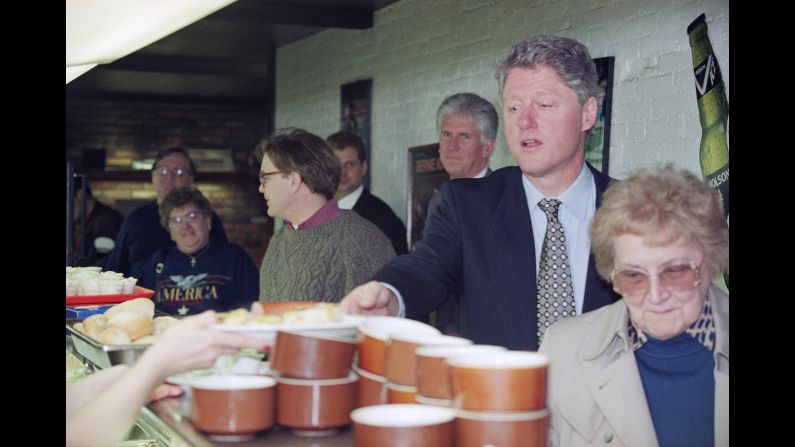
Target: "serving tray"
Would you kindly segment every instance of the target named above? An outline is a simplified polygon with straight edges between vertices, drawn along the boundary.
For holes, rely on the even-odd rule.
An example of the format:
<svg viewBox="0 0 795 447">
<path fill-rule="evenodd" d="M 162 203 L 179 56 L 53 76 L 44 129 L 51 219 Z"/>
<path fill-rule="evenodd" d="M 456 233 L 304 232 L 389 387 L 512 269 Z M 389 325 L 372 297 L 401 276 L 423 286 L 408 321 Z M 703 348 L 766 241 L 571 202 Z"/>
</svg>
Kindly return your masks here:
<svg viewBox="0 0 795 447">
<path fill-rule="evenodd" d="M 133 293 L 127 294 L 101 295 L 68 296 L 66 296 L 66 305 L 85 305 L 108 304 L 120 303 L 129 300 L 137 298 L 150 298 L 156 293 L 152 290 L 136 285 Z"/>
<path fill-rule="evenodd" d="M 102 369 L 108 368 L 114 365 L 121 364 L 133 365 L 143 353 L 152 344 L 127 344 L 119 345 L 101 343 L 75 329 L 73 325 L 83 320 L 66 318 L 66 329 L 67 335 L 71 335 L 73 345 L 79 354 L 90 361 L 96 366 Z M 170 315 L 159 310 L 155 310 L 154 317 Z"/>
</svg>

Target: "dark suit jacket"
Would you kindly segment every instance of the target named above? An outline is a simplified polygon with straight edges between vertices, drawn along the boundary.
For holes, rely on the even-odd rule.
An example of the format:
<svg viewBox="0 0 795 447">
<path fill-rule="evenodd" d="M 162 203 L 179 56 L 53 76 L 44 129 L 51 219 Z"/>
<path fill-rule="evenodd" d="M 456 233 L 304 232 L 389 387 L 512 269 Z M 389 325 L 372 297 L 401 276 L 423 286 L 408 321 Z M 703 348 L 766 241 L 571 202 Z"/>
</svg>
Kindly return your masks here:
<svg viewBox="0 0 795 447">
<path fill-rule="evenodd" d="M 429 227 L 411 254 L 396 258 L 376 273 L 374 279 L 396 286 L 405 300 L 406 316 L 411 318 L 427 314 L 442 305 L 450 292 L 459 297 L 462 321 L 462 335 L 477 343 L 502 345 L 511 349 L 537 349 L 536 318 L 537 272 L 535 262 L 535 250 L 529 212 L 521 178 L 522 174 L 518 167 L 505 167 L 482 179 L 459 179 L 448 182 L 442 187 L 442 204 L 435 212 Z M 600 279 L 595 269 L 593 255 L 589 256 L 583 313 L 617 301 L 619 297 L 607 282 Z M 598 208 L 610 178 L 590 167 L 594 175 Z"/>
<path fill-rule="evenodd" d="M 356 213 L 375 224 L 390 240 L 397 255 L 408 253 L 407 242 L 407 234 L 405 226 L 401 220 L 385 202 L 373 195 L 365 188 L 353 208 Z"/>
</svg>

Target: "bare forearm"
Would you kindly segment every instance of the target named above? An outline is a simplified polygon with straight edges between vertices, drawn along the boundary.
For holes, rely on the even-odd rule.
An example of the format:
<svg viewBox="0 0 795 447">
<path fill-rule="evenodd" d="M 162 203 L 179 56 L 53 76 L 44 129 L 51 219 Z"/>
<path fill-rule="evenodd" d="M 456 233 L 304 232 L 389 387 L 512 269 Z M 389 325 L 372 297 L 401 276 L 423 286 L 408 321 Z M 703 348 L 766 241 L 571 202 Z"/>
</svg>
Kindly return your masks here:
<svg viewBox="0 0 795 447">
<path fill-rule="evenodd" d="M 140 409 L 146 402 L 151 391 L 161 380 L 155 368 L 141 364 L 142 358 L 136 366 L 128 370 L 117 380 L 89 402 L 85 404 L 67 416 L 67 445 L 92 445 L 103 446 L 112 445 L 122 440 L 134 423 Z"/>
<path fill-rule="evenodd" d="M 163 379 L 159 359 L 147 352 L 117 380 L 107 387 L 98 395 L 66 418 L 66 435 L 67 445 L 111 445 L 122 440 L 133 425 L 141 407 L 147 403 L 151 392 Z"/>
</svg>

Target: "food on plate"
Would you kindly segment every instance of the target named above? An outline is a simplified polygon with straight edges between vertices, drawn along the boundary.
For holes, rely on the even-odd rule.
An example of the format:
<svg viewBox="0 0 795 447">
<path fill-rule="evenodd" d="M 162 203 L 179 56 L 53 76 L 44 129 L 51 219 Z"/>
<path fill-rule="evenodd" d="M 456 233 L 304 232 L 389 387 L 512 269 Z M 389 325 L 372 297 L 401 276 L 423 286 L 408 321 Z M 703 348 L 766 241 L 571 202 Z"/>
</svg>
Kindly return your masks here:
<svg viewBox="0 0 795 447">
<path fill-rule="evenodd" d="M 226 313 L 220 313 L 219 317 L 222 324 L 228 325 L 289 324 L 320 324 L 338 322 L 343 321 L 343 314 L 337 303 L 287 301 L 289 302 L 258 302 L 254 304 L 251 312 L 244 308 L 237 309 Z"/>
<path fill-rule="evenodd" d="M 315 306 L 301 309 L 287 310 L 282 314 L 283 323 L 290 324 L 315 324 L 342 321 L 343 314 L 338 305 L 330 303 L 319 303 Z"/>
</svg>

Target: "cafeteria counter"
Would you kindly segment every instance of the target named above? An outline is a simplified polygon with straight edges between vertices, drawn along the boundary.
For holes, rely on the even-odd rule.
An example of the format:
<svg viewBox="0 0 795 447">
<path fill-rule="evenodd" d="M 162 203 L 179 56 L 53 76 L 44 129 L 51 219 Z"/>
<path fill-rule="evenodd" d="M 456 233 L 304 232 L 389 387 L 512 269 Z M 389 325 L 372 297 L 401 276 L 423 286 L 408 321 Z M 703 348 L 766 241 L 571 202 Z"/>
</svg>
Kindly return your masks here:
<svg viewBox="0 0 795 447">
<path fill-rule="evenodd" d="M 258 433 L 254 438 L 242 441 L 224 441 L 212 439 L 192 426 L 189 416 L 189 397 L 183 396 L 159 400 L 151 403 L 141 409 L 133 427 L 124 440 L 114 447 L 219 447 L 223 446 L 246 447 L 265 447 L 269 446 L 290 447 L 348 447 L 353 445 L 353 437 L 350 425 L 326 436 L 298 436 L 287 428 L 276 425 L 265 431 Z M 66 334 L 66 349 L 80 360 L 83 364 L 88 365 L 88 371 L 99 369 L 91 360 L 81 355 L 75 348 L 71 334 Z"/>
<path fill-rule="evenodd" d="M 189 408 L 188 398 L 184 396 L 164 399 L 152 403 L 142 410 L 139 419 L 148 412 L 152 417 L 149 422 L 156 422 L 161 433 L 168 436 L 167 445 L 173 445 L 203 447 L 208 446 L 219 447 L 224 446 L 247 447 L 265 447 L 269 446 L 290 447 L 348 447 L 353 445 L 351 427 L 346 427 L 330 435 L 315 437 L 294 435 L 289 429 L 276 425 L 269 429 L 258 434 L 254 438 L 242 441 L 228 441 L 216 440 L 203 434 L 195 429 L 190 422 L 186 409 Z"/>
</svg>

